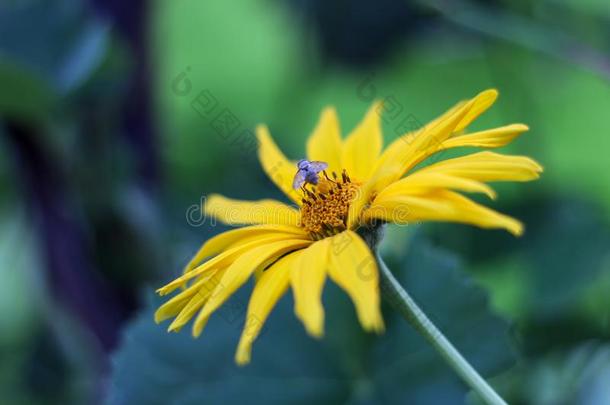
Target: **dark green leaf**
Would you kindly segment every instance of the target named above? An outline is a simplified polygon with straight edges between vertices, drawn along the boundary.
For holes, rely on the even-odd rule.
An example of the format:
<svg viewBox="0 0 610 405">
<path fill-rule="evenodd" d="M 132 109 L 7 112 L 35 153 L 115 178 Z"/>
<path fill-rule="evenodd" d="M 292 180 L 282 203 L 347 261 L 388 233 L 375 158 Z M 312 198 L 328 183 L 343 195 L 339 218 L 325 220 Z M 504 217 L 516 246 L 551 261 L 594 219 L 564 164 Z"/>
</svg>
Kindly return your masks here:
<svg viewBox="0 0 610 405">
<path fill-rule="evenodd" d="M 269 319 L 264 333 L 254 345 L 252 364 L 241 369 L 233 364 L 233 355 L 239 336 L 249 288 L 245 288 L 213 317 L 200 340 L 192 339 L 187 329 L 177 335 L 166 333 L 163 326 L 155 325 L 152 318 L 153 308 L 148 308 L 127 330 L 123 346 L 115 356 L 110 399 L 111 404 L 144 403 L 209 403 L 213 404 L 252 403 L 370 403 L 463 403 L 467 390 L 443 361 L 411 327 L 392 313 L 386 310 L 387 332 L 379 337 L 363 333 L 356 321 L 353 306 L 336 286 L 327 285 L 325 296 L 327 333 L 325 339 L 317 341 L 307 336 L 293 314 L 291 300 L 284 297 Z M 418 238 L 409 250 L 402 279 L 408 289 L 470 361 L 488 377 L 512 365 L 513 357 L 507 333 L 507 324 L 488 310 L 486 295 L 459 270 L 459 263 L 451 256 L 434 248 Z M 161 302 L 157 299 L 150 303 L 155 306 Z"/>
</svg>

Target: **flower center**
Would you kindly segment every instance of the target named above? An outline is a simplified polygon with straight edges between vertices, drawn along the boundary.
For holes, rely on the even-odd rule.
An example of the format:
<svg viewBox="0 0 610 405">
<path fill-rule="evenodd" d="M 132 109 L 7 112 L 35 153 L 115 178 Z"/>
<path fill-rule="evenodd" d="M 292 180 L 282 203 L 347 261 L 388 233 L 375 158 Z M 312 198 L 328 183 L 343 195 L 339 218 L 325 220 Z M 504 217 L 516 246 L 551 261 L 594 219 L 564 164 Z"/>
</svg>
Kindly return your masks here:
<svg viewBox="0 0 610 405">
<path fill-rule="evenodd" d="M 309 184 L 310 188 L 302 187 L 304 196 L 301 208 L 301 227 L 311 234 L 314 239 L 321 239 L 325 237 L 334 235 L 346 229 L 346 223 L 349 206 L 355 195 L 358 189 L 358 184 L 351 181 L 344 169 L 340 180 L 334 171 L 332 174 L 334 179 L 327 178 L 326 173 L 320 177 L 317 185 L 313 186 Z"/>
</svg>

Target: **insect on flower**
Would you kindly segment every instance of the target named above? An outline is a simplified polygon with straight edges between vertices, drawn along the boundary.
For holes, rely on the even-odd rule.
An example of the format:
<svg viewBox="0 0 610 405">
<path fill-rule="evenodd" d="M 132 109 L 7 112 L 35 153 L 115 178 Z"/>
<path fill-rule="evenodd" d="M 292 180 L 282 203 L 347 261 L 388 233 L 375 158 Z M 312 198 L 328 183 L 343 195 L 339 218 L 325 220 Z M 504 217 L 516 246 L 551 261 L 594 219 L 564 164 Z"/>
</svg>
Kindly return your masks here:
<svg viewBox="0 0 610 405">
<path fill-rule="evenodd" d="M 308 183 L 315 185 L 317 185 L 319 181 L 319 173 L 328 168 L 328 164 L 324 162 L 320 161 L 311 161 L 304 159 L 298 160 L 297 167 L 298 169 L 294 177 L 293 184 L 293 189 L 298 190 L 303 184 Z"/>
<path fill-rule="evenodd" d="M 257 127 L 258 154 L 263 170 L 297 207 L 272 199 L 243 201 L 212 194 L 205 204 L 205 214 L 229 225 L 246 225 L 216 235 L 203 244 L 185 268 L 183 274 L 158 290 L 160 296 L 179 291 L 155 312 L 156 322 L 173 319 L 167 330 L 178 331 L 193 319 L 192 332 L 195 337 L 201 335 L 211 316 L 240 288 L 253 276 L 257 279 L 247 308 L 247 320 L 234 358 L 239 365 L 250 362 L 252 345 L 279 299 L 289 290 L 293 291 L 295 313 L 310 335 L 320 339 L 324 335 L 325 316 L 322 295 L 326 279 L 332 280 L 347 293 L 353 302 L 358 319 L 365 331 L 380 333 L 385 329 L 381 309 L 379 275 L 374 253 L 357 231 L 378 221 L 407 225 L 415 221 L 445 221 L 469 224 L 484 228 L 503 228 L 515 235 L 522 235 L 523 225 L 518 221 L 469 198 L 468 193 L 483 193 L 493 199 L 497 195 L 487 183 L 495 181 L 529 181 L 537 179 L 544 169 L 533 159 L 487 151 L 475 152 L 425 165 L 420 164 L 442 150 L 467 147 L 490 149 L 505 146 L 529 129 L 526 125 L 517 123 L 466 133 L 471 123 L 493 105 L 499 93 L 491 88 L 455 105 L 416 133 L 406 133 L 383 149 L 382 119 L 379 113 L 382 104 L 375 102 L 361 121 L 349 135 L 342 139 L 336 111 L 331 106 L 323 110 L 318 124 L 306 144 L 307 158 L 299 161 L 295 175 L 294 163 L 283 154 L 264 125 Z"/>
</svg>

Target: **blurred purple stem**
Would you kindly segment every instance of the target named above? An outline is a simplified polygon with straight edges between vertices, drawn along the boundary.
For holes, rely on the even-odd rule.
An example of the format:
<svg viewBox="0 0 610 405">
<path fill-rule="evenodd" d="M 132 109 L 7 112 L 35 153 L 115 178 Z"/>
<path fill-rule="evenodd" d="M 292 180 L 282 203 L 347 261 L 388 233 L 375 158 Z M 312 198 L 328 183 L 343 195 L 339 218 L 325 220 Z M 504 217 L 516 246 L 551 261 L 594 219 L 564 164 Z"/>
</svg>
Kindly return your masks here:
<svg viewBox="0 0 610 405">
<path fill-rule="evenodd" d="M 67 197 L 66 185 L 58 168 L 54 166 L 38 141 L 44 139 L 28 125 L 9 120 L 6 124 L 8 137 L 13 146 L 18 167 L 17 171 L 22 177 L 23 191 L 28 197 L 29 210 L 38 229 L 47 265 L 46 277 L 52 292 L 97 338 L 102 349 L 107 352 L 113 349 L 118 341 L 119 327 L 127 317 L 128 310 L 120 305 L 117 296 L 93 266 L 85 233 L 75 215 L 76 211 Z"/>
</svg>

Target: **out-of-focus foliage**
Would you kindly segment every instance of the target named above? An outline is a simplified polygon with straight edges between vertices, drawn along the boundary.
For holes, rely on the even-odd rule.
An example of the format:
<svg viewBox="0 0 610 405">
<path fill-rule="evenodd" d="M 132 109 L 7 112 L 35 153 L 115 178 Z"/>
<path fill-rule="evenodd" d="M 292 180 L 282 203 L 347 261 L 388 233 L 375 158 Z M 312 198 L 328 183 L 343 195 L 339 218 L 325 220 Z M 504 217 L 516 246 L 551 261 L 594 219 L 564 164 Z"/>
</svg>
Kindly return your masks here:
<svg viewBox="0 0 610 405">
<path fill-rule="evenodd" d="M 433 238 L 470 258 L 475 277 L 488 288 L 494 298 L 493 307 L 516 324 L 514 333 L 522 358 L 520 365 L 501 377 L 499 386 L 506 390 L 506 396 L 509 403 L 564 404 L 578 403 L 591 404 L 604 404 L 608 397 L 604 395 L 605 384 L 600 383 L 608 368 L 607 342 L 610 337 L 610 251 L 610 232 L 607 223 L 600 222 L 599 210 L 579 201 L 548 197 L 519 203 L 506 208 L 525 220 L 529 230 L 522 239 L 512 241 L 501 234 L 491 235 L 478 230 L 464 229 L 436 229 L 432 232 Z"/>
<path fill-rule="evenodd" d="M 241 330 L 248 294 L 242 294 L 232 299 L 207 327 L 201 340 L 193 340 L 186 330 L 178 335 L 166 333 L 163 328 L 151 324 L 152 310 L 147 310 L 126 330 L 125 343 L 114 359 L 115 369 L 109 402 L 118 404 L 145 403 L 243 403 L 254 397 L 262 403 L 378 403 L 462 403 L 464 389 L 453 374 L 425 341 L 391 310 L 384 311 L 387 329 L 382 336 L 367 335 L 359 328 L 352 305 L 337 288 L 328 283 L 324 299 L 327 310 L 326 337 L 320 342 L 308 337 L 293 314 L 291 300 L 285 297 L 268 321 L 263 335 L 254 346 L 252 365 L 239 369 L 231 360 Z M 398 275 L 430 314 L 443 328 L 449 337 L 484 375 L 494 375 L 514 364 L 514 352 L 507 334 L 508 324 L 488 310 L 486 294 L 464 273 L 455 257 L 432 247 L 421 238 L 417 238 L 406 248 L 407 254 L 395 258 L 396 266 L 402 268 Z M 152 300 L 152 307 L 158 306 L 158 300 Z"/>
<path fill-rule="evenodd" d="M 102 62 L 108 50 L 108 26 L 99 19 L 88 17 L 83 3 L 62 0 L 54 2 L 34 1 L 0 9 L 0 80 L 3 84 L 3 90 L 0 94 L 0 111 L 3 116 L 10 116 L 33 121 L 48 118 L 51 113 L 59 107 L 60 96 L 75 90 L 85 82 Z"/>
<path fill-rule="evenodd" d="M 214 178 L 206 179 L 196 175 L 215 168 L 209 166 L 221 160 L 212 158 L 220 150 L 232 157 L 241 157 L 250 150 L 242 151 L 237 134 L 224 139 L 209 125 L 221 108 L 228 108 L 239 120 L 242 128 L 251 128 L 258 122 L 268 123 L 279 143 L 295 157 L 302 153 L 304 139 L 315 123 L 322 107 L 330 103 L 337 107 L 344 132 L 349 131 L 374 98 L 394 97 L 404 110 L 394 119 L 386 119 L 386 138 L 396 137 L 400 122 L 410 114 L 423 125 L 459 100 L 472 95 L 484 88 L 497 87 L 502 95 L 498 104 L 476 124 L 481 127 L 517 121 L 527 123 L 532 130 L 505 150 L 535 156 L 547 169 L 541 182 L 513 187 L 513 192 L 502 198 L 516 198 L 535 189 L 554 189 L 602 201 L 606 207 L 606 217 L 610 211 L 610 194 L 605 187 L 610 181 L 605 159 L 610 147 L 607 122 L 602 118 L 610 108 L 610 84 L 585 66 L 561 64 L 551 57 L 504 42 L 489 42 L 441 32 L 416 42 L 399 51 L 384 64 L 361 71 L 351 71 L 321 64 L 318 58 L 299 41 L 297 25 L 286 25 L 287 9 L 275 8 L 269 13 L 269 3 L 241 0 L 238 7 L 230 7 L 219 1 L 203 4 L 195 1 L 163 4 L 156 16 L 164 21 L 156 35 L 159 46 L 156 50 L 160 63 L 159 96 L 161 119 L 168 119 L 163 127 L 168 158 L 184 171 L 174 172 L 174 184 L 201 192 L 202 182 L 218 188 Z M 192 108 L 191 103 L 206 88 L 217 98 L 218 108 L 214 113 L 203 117 Z M 172 92 L 172 80 L 188 68 L 193 90 L 186 96 L 178 96 Z M 232 20 L 231 33 L 223 31 L 224 18 Z M 255 19 L 256 13 L 265 13 L 264 17 Z M 264 41 L 265 47 L 257 46 L 258 41 Z M 241 170 L 231 172 L 248 172 L 247 167 Z M 225 176 L 240 176 L 228 172 Z"/>
<path fill-rule="evenodd" d="M 327 337 L 319 342 L 308 337 L 292 313 L 291 298 L 283 299 L 254 348 L 252 365 L 239 369 L 232 363 L 250 287 L 245 288 L 210 323 L 201 339 L 192 340 L 187 330 L 173 335 L 153 323 L 152 310 L 159 301 L 148 292 L 175 275 L 201 242 L 219 230 L 197 214 L 204 196 L 214 191 L 236 198 L 282 197 L 257 166 L 253 126 L 264 121 L 290 158 L 302 158 L 305 140 L 324 105 L 336 105 L 344 134 L 350 131 L 374 99 L 385 99 L 400 107 L 383 121 L 386 143 L 401 134 L 404 126 L 423 125 L 458 101 L 491 86 L 500 89 L 500 100 L 472 129 L 518 122 L 529 124 L 531 130 L 501 152 L 531 155 L 546 168 L 540 182 L 496 186 L 500 197 L 490 205 L 525 221 L 524 238 L 457 225 L 431 224 L 389 229 L 382 253 L 421 306 L 511 404 L 610 404 L 608 388 L 610 328 L 610 173 L 608 166 L 610 123 L 610 10 L 605 0 L 555 1 L 384 2 L 376 7 L 360 2 L 301 0 L 266 0 L 145 2 L 12 0 L 0 4 L 0 379 L 0 398 L 11 403 L 89 403 L 109 392 L 108 403 L 155 403 L 284 402 L 456 404 L 477 402 L 427 344 L 388 308 L 384 308 L 387 332 L 379 337 L 362 334 L 346 296 L 330 285 L 326 290 Z M 231 131 L 220 130 L 219 119 L 231 118 Z"/>
<path fill-rule="evenodd" d="M 607 403 L 610 393 L 607 382 L 610 375 L 610 349 L 607 345 L 596 342 L 586 342 L 572 349 L 556 351 L 542 356 L 535 360 L 525 362 L 498 380 L 499 385 L 505 384 L 505 389 L 512 392 L 512 396 L 506 397 L 513 403 L 532 403 L 546 405 L 562 405 L 573 404 L 594 405 Z"/>
</svg>

